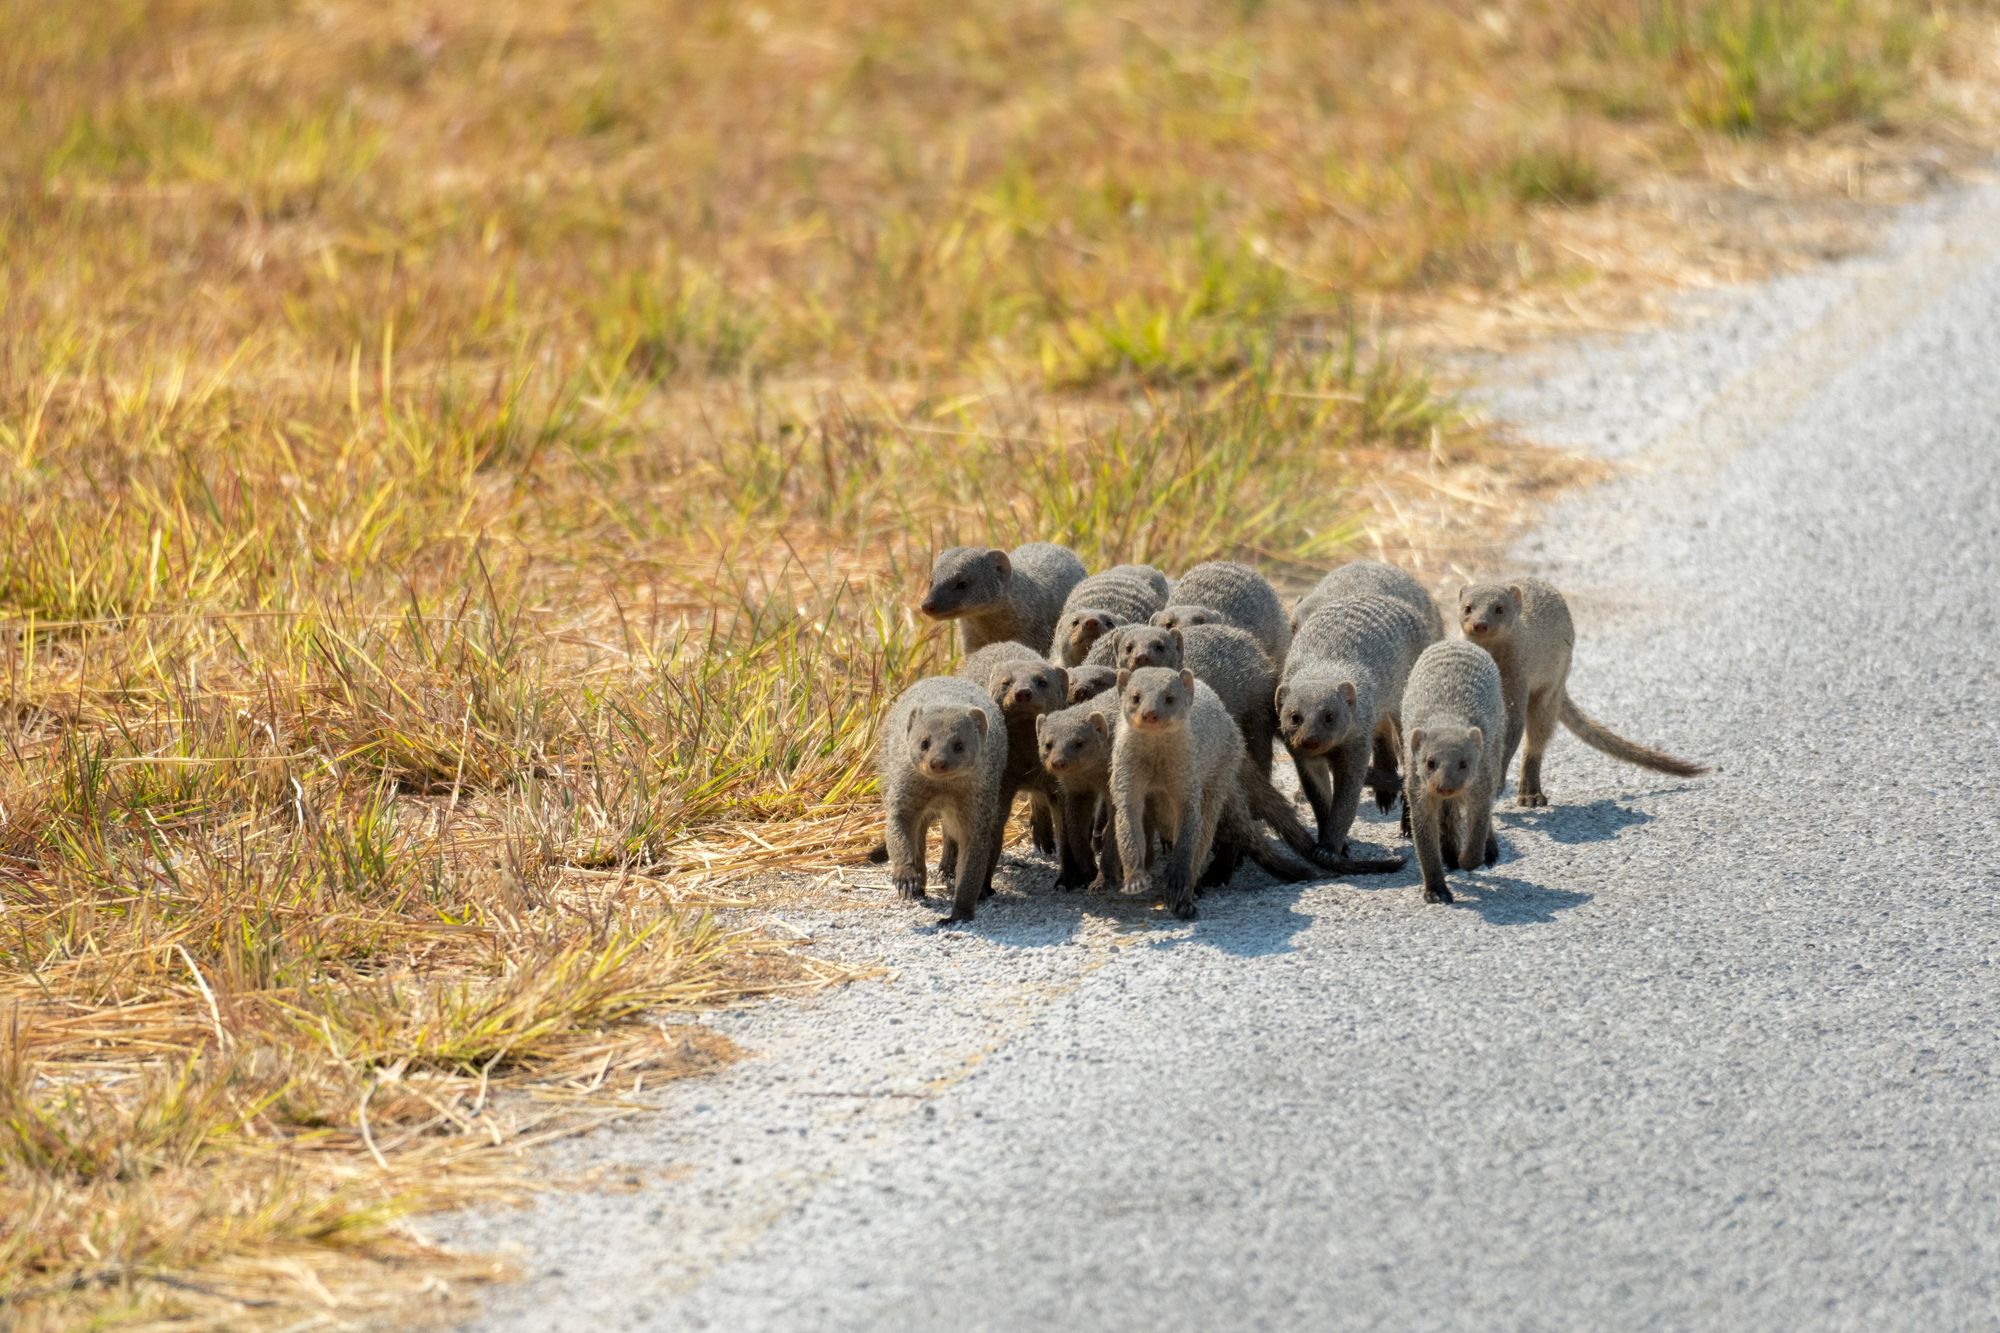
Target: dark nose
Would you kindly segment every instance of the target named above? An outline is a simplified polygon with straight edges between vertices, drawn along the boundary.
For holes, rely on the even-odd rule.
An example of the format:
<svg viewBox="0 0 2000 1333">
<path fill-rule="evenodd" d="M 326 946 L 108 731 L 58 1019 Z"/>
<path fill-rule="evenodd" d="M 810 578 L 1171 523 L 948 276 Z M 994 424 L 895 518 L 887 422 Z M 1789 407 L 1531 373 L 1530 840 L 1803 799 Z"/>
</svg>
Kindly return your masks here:
<svg viewBox="0 0 2000 1333">
<path fill-rule="evenodd" d="M 1153 723 L 1159 721 L 1159 715 L 1157 710 L 1147 709 L 1142 712 L 1142 720 L 1148 723 Z"/>
<path fill-rule="evenodd" d="M 1486 633 L 1489 627 L 1486 621 L 1475 621 L 1472 627 L 1472 632 L 1476 634 Z"/>
<path fill-rule="evenodd" d="M 1013 703 L 1024 704 L 1032 701 L 1033 694 L 1031 689 L 1023 687 L 1015 690 L 1013 694 Z"/>
<path fill-rule="evenodd" d="M 935 615 L 937 608 L 935 600 L 932 596 L 926 596 L 920 603 L 919 608 L 920 612 L 926 615 Z"/>
</svg>

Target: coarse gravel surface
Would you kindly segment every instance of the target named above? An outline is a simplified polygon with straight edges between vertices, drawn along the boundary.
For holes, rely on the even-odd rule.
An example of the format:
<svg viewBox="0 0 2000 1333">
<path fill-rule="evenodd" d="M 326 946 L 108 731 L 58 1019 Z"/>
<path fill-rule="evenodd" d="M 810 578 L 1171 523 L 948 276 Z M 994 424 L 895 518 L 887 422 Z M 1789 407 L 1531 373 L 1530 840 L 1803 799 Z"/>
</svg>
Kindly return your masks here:
<svg viewBox="0 0 2000 1333">
<path fill-rule="evenodd" d="M 1704 302 L 1701 319 L 1616 343 L 1573 346 L 1498 366 L 1486 402 L 1532 435 L 1616 457 L 1618 478 L 1554 507 L 1514 561 L 1569 591 L 1579 630 L 1571 694 L 1614 730 L 1718 766 L 1687 782 L 1616 764 L 1562 736 L 1546 761 L 1547 810 L 1501 809 L 1501 863 L 1454 879 L 1456 904 L 1424 906 L 1414 875 L 1209 893 L 1194 924 L 1139 903 L 1054 893 L 1041 861 L 1012 856 L 974 926 L 946 933 L 888 898 L 885 875 L 854 871 L 856 908 L 789 915 L 825 956 L 884 961 L 894 978 L 710 1019 L 754 1054 L 715 1077 L 673 1084 L 652 1114 L 552 1153 L 550 1172 L 615 1163 L 644 1182 L 626 1193 L 551 1193 L 530 1209 L 448 1219 L 453 1244 L 514 1254 L 526 1280 L 493 1291 L 471 1326 L 494 1329 L 1211 1327 L 1554 1328 L 1991 1328 L 2000 1322 L 2000 855 L 2000 619 L 2000 190 L 1979 187 L 1925 205 L 1874 255 Z M 1360 838 L 1391 848 L 1394 826 L 1369 808 Z"/>
</svg>

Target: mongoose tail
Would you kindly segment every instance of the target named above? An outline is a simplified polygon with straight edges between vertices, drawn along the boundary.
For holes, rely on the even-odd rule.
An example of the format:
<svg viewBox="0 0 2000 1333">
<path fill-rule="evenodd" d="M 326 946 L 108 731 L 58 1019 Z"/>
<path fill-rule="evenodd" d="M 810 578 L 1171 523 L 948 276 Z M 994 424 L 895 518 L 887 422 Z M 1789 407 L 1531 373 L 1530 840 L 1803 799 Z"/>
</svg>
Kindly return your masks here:
<svg viewBox="0 0 2000 1333">
<path fill-rule="evenodd" d="M 1676 757 L 1654 748 L 1640 744 L 1617 735 L 1583 712 L 1565 692 L 1561 698 L 1559 717 L 1564 726 L 1588 745 L 1616 759 L 1655 771 L 1681 777 L 1691 777 L 1708 773 L 1708 765 Z"/>
</svg>

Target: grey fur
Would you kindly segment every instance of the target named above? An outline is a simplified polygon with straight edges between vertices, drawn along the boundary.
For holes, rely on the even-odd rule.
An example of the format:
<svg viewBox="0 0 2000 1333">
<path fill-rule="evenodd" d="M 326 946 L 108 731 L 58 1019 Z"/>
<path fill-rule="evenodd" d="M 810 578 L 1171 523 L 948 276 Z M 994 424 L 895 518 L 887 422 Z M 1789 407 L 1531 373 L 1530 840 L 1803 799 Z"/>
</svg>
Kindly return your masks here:
<svg viewBox="0 0 2000 1333">
<path fill-rule="evenodd" d="M 1027 644 L 1009 641 L 985 646 L 965 659 L 956 675 L 980 684 L 1001 708 L 1006 724 L 1008 756 L 1003 785 L 1003 809 L 1011 809 L 1015 795 L 1025 790 L 1029 796 L 1031 833 L 1035 848 L 1050 855 L 1059 851 L 1055 806 L 1056 790 L 1041 769 L 1034 744 L 1037 719 L 1066 705 L 1067 671 L 1050 663 Z"/>
<path fill-rule="evenodd" d="M 978 900 L 989 891 L 999 856 L 1006 811 L 1001 795 L 1008 758 L 1005 721 L 1001 711 L 979 684 L 959 678 L 931 677 L 914 682 L 894 703 L 885 722 L 879 760 L 888 858 L 896 890 L 904 898 L 923 901 L 926 876 L 924 845 L 930 825 L 942 824 L 943 857 L 956 862 L 952 909 L 944 922 L 973 920 Z"/>
<path fill-rule="evenodd" d="M 1353 561 L 1326 574 L 1313 589 L 1296 603 L 1290 621 L 1293 634 L 1322 605 L 1342 597 L 1364 595 L 1386 596 L 1403 601 L 1420 615 L 1430 632 L 1429 643 L 1444 638 L 1444 623 L 1435 601 L 1416 578 L 1401 568 L 1381 561 Z"/>
<path fill-rule="evenodd" d="M 1547 798 L 1541 783 L 1541 759 L 1559 721 L 1590 746 L 1620 760 L 1676 776 L 1694 776 L 1707 771 L 1705 766 L 1626 739 L 1584 714 L 1569 697 L 1566 684 L 1572 661 L 1575 629 L 1564 598 L 1552 585 L 1532 578 L 1512 582 L 1469 585 L 1460 591 L 1461 628 L 1467 640 L 1488 651 L 1499 669 L 1506 709 L 1506 732 L 1502 776 L 1526 736 L 1516 801 L 1521 806 L 1546 806 Z"/>
<path fill-rule="evenodd" d="M 1274 588 L 1261 574 L 1240 562 L 1210 561 L 1191 568 L 1174 587 L 1171 604 L 1154 615 L 1152 623 L 1165 628 L 1186 628 L 1204 621 L 1189 611 L 1202 607 L 1219 615 L 1223 624 L 1232 624 L 1252 634 L 1274 665 L 1283 661 L 1292 635 L 1283 606 Z"/>
<path fill-rule="evenodd" d="M 1119 566 L 1082 580 L 1070 590 L 1049 640 L 1049 659 L 1065 666 L 1082 664 L 1099 637 L 1121 626 L 1144 623 L 1167 602 L 1166 576 L 1148 566 Z"/>
<path fill-rule="evenodd" d="M 1151 667 L 1177 670 L 1186 667 L 1219 695 L 1244 740 L 1246 757 L 1240 782 L 1249 811 L 1270 826 L 1291 850 L 1326 868 L 1356 871 L 1400 867 L 1400 860 L 1386 867 L 1347 862 L 1341 854 L 1322 848 L 1299 820 L 1291 804 L 1273 785 L 1270 777 L 1276 722 L 1273 702 L 1275 673 L 1260 644 L 1247 632 L 1235 626 L 1209 624 L 1182 629 L 1153 626 L 1131 627 L 1121 631 L 1119 667 L 1130 671 Z"/>
<path fill-rule="evenodd" d="M 1433 638 L 1429 624 L 1406 601 L 1377 595 L 1340 597 L 1320 605 L 1295 636 L 1274 696 L 1278 734 L 1288 747 L 1318 827 L 1318 845 L 1323 853 L 1343 857 L 1365 780 L 1395 767 L 1403 691 L 1411 667 Z"/>
<path fill-rule="evenodd" d="M 1038 645 L 1049 641 L 1070 590 L 1086 576 L 1081 559 L 1070 549 L 1049 543 L 1027 543 L 1009 552 L 986 548 L 956 547 L 941 553 L 934 563 L 930 583 L 919 610 L 932 619 L 959 621 L 961 648 L 967 655 L 991 643 L 1013 639 Z"/>
<path fill-rule="evenodd" d="M 1113 688 L 1116 682 L 1117 668 L 1108 662 L 1103 664 L 1088 664 L 1068 670 L 1069 685 L 1066 701 L 1072 705 L 1086 701 Z"/>
<path fill-rule="evenodd" d="M 1226 805 L 1242 799 L 1236 780 L 1244 759 L 1243 741 L 1220 698 L 1188 670 L 1147 669 L 1120 673 L 1118 689 L 1122 721 L 1112 745 L 1110 788 L 1115 834 L 1128 890 L 1159 893 L 1179 918 L 1195 917 L 1196 873 L 1206 865 Z M 1170 844 L 1156 869 L 1149 857 L 1147 828 L 1157 828 Z"/>
<path fill-rule="evenodd" d="M 1062 851 L 1057 888 L 1116 886 L 1121 877 L 1115 835 L 1106 834 L 1101 861 L 1093 845 L 1093 834 L 1102 816 L 1107 816 L 1111 754 L 1120 716 L 1114 699 L 1085 701 L 1037 719 L 1035 735 L 1038 756 L 1045 772 L 1059 784 L 1062 796 Z"/>
<path fill-rule="evenodd" d="M 1489 654 L 1461 640 L 1450 640 L 1427 647 L 1411 672 L 1404 698 L 1406 799 L 1426 902 L 1443 903 L 1453 900 L 1444 878 L 1446 868 L 1470 870 L 1497 862 L 1500 848 L 1492 829 L 1492 807 L 1504 780 L 1506 714 L 1499 671 Z"/>
</svg>

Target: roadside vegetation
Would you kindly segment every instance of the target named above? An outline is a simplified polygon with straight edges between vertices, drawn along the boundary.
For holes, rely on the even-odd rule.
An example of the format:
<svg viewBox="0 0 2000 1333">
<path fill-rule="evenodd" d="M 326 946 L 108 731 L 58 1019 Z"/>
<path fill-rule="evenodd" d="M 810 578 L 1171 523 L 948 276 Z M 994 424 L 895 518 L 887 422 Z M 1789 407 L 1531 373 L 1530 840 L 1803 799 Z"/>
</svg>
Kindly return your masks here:
<svg viewBox="0 0 2000 1333">
<path fill-rule="evenodd" d="M 660 1019 L 833 976 L 755 929 L 753 869 L 828 865 L 867 838 L 874 719 L 900 685 L 946 659 L 907 595 L 935 549 L 959 541 L 1065 540 L 1093 561 L 1248 557 L 1280 570 L 1338 557 L 1384 520 L 1360 486 L 1385 474 L 1507 476 L 1511 460 L 1394 335 L 1437 310 L 1582 289 L 1606 268 L 1562 239 L 1567 222 L 1660 180 L 1700 181 L 1867 143 L 1873 160 L 1966 161 L 1988 138 L 1996 14 L 1972 0 L 1583 0 L 1031 4 L 264 0 L 0 0 L 0 643 L 9 690 L 0 773 L 0 1305 L 25 1327 L 122 1322 L 234 1328 L 368 1317 L 430 1282 L 489 1272 L 430 1252 L 403 1221 L 422 1209 L 518 1190 L 519 1149 L 623 1110 L 618 1097 L 729 1057 L 718 1041 Z"/>
</svg>

